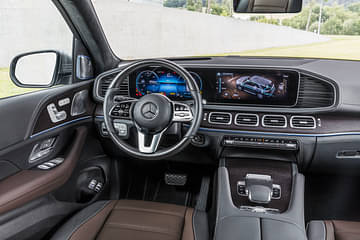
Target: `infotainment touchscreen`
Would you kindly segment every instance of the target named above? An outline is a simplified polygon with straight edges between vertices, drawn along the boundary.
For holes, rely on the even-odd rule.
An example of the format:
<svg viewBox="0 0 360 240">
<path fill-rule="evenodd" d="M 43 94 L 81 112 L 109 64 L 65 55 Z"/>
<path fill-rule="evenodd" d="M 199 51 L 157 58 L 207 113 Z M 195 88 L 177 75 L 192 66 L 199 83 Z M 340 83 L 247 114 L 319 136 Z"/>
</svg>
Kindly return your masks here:
<svg viewBox="0 0 360 240">
<path fill-rule="evenodd" d="M 265 70 L 254 69 L 250 70 L 228 71 L 216 72 L 216 92 L 215 96 L 217 102 L 241 104 L 274 105 L 291 106 L 296 104 L 299 79 L 299 73 L 295 71 L 273 70 Z"/>
</svg>

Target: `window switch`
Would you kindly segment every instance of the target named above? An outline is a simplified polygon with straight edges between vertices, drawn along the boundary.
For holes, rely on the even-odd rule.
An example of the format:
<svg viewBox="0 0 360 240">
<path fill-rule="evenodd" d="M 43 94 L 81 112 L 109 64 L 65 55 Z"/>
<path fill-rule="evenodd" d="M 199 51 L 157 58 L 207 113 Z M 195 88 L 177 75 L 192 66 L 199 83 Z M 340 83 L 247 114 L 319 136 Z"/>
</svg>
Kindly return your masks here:
<svg viewBox="0 0 360 240">
<path fill-rule="evenodd" d="M 90 190 L 94 190 L 98 183 L 99 182 L 95 179 L 92 179 L 88 185 L 88 187 Z"/>
<path fill-rule="evenodd" d="M 40 149 L 41 150 L 47 149 L 51 147 L 52 147 L 53 144 L 56 138 L 54 137 L 52 138 L 50 138 L 41 142 Z"/>
</svg>

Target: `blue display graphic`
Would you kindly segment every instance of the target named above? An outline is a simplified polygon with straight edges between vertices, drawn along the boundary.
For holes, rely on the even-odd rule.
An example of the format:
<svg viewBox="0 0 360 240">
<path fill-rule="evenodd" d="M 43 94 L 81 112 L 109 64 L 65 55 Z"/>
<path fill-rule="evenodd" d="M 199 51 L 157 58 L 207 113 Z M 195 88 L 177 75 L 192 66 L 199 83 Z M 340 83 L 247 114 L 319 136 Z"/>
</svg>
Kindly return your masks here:
<svg viewBox="0 0 360 240">
<path fill-rule="evenodd" d="M 136 91 L 137 96 L 141 96 L 152 93 L 159 93 L 165 95 L 169 97 L 182 98 L 191 98 L 191 95 L 187 88 L 185 80 L 176 73 L 176 72 L 160 70 L 158 71 L 153 71 L 148 70 L 140 72 L 137 76 L 136 81 Z M 198 84 L 199 88 L 202 89 L 202 83 L 201 79 L 197 73 L 191 72 L 191 74 Z"/>
</svg>

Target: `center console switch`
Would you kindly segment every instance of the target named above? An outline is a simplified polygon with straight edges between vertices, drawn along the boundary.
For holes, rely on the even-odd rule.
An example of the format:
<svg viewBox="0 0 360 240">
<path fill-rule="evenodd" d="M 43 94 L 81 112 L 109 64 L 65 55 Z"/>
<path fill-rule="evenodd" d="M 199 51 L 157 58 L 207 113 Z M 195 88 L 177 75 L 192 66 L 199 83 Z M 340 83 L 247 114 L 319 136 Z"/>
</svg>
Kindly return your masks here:
<svg viewBox="0 0 360 240">
<path fill-rule="evenodd" d="M 223 146 L 238 147 L 246 147 L 272 149 L 287 150 L 291 150 L 293 151 L 298 149 L 298 144 L 296 140 L 288 139 L 275 138 L 261 137 L 238 136 L 237 136 L 224 136 L 223 140 L 222 142 Z"/>
<path fill-rule="evenodd" d="M 270 240 L 307 240 L 306 235 L 304 217 L 304 176 L 298 172 L 296 165 L 289 161 L 266 160 L 251 158 L 224 158 L 220 160 L 220 166 L 218 170 L 216 201 L 216 215 L 214 237 L 215 240 L 259 240 L 263 239 Z M 279 200 L 273 198 L 281 196 Z"/>
<path fill-rule="evenodd" d="M 249 201 L 254 203 L 263 204 L 268 204 L 273 199 L 280 199 L 281 195 L 281 186 L 277 184 L 273 184 L 273 180 L 270 175 L 251 174 L 247 174 L 244 181 L 238 181 L 237 186 L 237 191 L 240 196 L 248 197 Z"/>
</svg>

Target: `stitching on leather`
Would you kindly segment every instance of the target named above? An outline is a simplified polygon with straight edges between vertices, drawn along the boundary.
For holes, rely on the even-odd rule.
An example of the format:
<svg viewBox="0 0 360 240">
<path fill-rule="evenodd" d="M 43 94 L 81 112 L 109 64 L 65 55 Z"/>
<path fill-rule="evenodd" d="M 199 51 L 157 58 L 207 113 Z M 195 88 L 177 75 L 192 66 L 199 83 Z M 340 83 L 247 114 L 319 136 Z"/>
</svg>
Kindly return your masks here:
<svg viewBox="0 0 360 240">
<path fill-rule="evenodd" d="M 321 224 L 322 222 L 323 230 L 323 240 L 326 240 L 326 229 L 325 224 L 322 220 Z"/>
<path fill-rule="evenodd" d="M 145 212 L 154 213 L 165 215 L 175 216 L 176 217 L 183 218 L 183 216 L 182 215 L 169 212 L 166 211 L 146 209 L 133 207 L 116 207 L 115 206 L 114 211 L 122 211 L 126 210 L 131 211 Z"/>
<path fill-rule="evenodd" d="M 96 216 L 109 205 L 112 201 L 107 201 L 109 202 L 105 202 L 105 204 L 99 209 L 94 213 L 93 214 L 89 216 L 77 226 L 78 227 L 74 229 L 66 239 L 71 240 L 71 239 L 76 232 L 85 224 L 89 221 Z"/>
<path fill-rule="evenodd" d="M 136 231 L 149 232 L 157 233 L 162 234 L 173 236 L 179 236 L 181 233 L 172 232 L 168 231 L 163 231 L 163 229 L 159 228 L 153 228 L 152 226 L 150 230 L 150 227 L 146 227 L 137 225 L 129 224 L 112 223 L 108 223 L 105 225 L 105 229 L 106 227 L 111 228 L 124 229 Z"/>
<path fill-rule="evenodd" d="M 197 240 L 197 236 L 195 226 L 195 216 L 197 212 L 197 211 L 195 208 L 193 213 L 192 220 L 192 225 L 194 237 L 194 240 Z"/>
</svg>

